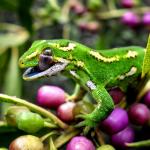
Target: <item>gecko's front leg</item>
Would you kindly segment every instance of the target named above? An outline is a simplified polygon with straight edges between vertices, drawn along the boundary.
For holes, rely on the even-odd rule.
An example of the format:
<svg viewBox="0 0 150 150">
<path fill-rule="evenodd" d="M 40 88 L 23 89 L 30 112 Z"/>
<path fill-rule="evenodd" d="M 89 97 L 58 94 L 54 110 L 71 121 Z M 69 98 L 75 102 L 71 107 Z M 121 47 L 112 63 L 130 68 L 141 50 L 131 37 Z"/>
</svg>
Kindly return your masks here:
<svg viewBox="0 0 150 150">
<path fill-rule="evenodd" d="M 90 126 L 94 126 L 98 123 L 103 120 L 110 114 L 114 107 L 114 105 L 113 101 L 111 97 L 107 91 L 103 86 L 99 85 L 97 87 L 95 84 L 95 88 L 91 89 L 92 90 L 91 93 L 93 97 L 96 101 L 97 103 L 96 107 L 92 113 L 91 114 L 87 114 L 85 117 L 84 124 Z"/>
<path fill-rule="evenodd" d="M 79 123 L 79 126 L 94 126 L 99 122 L 106 118 L 113 109 L 114 107 L 113 101 L 111 97 L 107 91 L 104 87 L 105 86 L 95 84 L 91 79 L 91 78 L 85 71 L 81 70 L 78 70 L 74 73 L 76 73 L 76 77 L 79 77 L 83 79 L 81 80 L 80 81 L 80 85 L 81 85 L 89 91 L 92 95 L 92 96 L 96 101 L 97 102 L 96 107 L 92 113 L 90 114 L 84 114 L 78 115 L 82 117 L 80 118 L 86 119 L 83 122 Z"/>
</svg>

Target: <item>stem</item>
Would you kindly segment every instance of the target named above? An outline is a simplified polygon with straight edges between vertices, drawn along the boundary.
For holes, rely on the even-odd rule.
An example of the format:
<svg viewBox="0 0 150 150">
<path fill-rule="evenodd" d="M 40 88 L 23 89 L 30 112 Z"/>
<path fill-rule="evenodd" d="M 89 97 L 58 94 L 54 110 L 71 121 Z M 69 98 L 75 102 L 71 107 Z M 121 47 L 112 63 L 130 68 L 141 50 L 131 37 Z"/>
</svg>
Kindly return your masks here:
<svg viewBox="0 0 150 150">
<path fill-rule="evenodd" d="M 42 142 L 48 138 L 50 136 L 54 135 L 55 134 L 59 134 L 55 131 L 51 131 L 53 132 L 50 132 L 41 137 L 40 139 Z"/>
<path fill-rule="evenodd" d="M 63 122 L 53 114 L 50 112 L 36 105 L 26 101 L 22 99 L 11 96 L 6 95 L 4 94 L 0 94 L 0 102 L 4 102 L 11 103 L 18 105 L 26 106 L 27 107 L 35 112 L 36 112 L 44 116 L 44 117 L 52 119 L 54 122 L 55 123 L 59 125 L 60 127 L 64 129 L 68 127 L 68 125 Z"/>
<path fill-rule="evenodd" d="M 56 147 L 57 148 L 61 147 L 61 146 L 71 139 L 71 138 L 80 133 L 80 130 L 74 129 L 68 132 L 66 132 L 58 137 L 54 142 L 54 144 Z"/>
<path fill-rule="evenodd" d="M 50 137 L 49 140 L 49 150 L 57 150 L 54 144 L 52 137 Z"/>
<path fill-rule="evenodd" d="M 76 102 L 80 100 L 83 100 L 81 99 L 85 96 L 86 92 L 80 85 L 76 84 L 75 90 L 74 91 L 72 95 L 70 96 L 68 96 L 67 100 L 69 101 L 70 100 Z"/>
<path fill-rule="evenodd" d="M 109 10 L 113 10 L 116 9 L 115 3 L 114 0 L 108 0 L 107 4 L 108 2 L 108 8 Z"/>
<path fill-rule="evenodd" d="M 60 8 L 58 4 L 57 0 L 48 0 L 49 3 L 51 7 L 55 10 L 59 10 Z"/>
<path fill-rule="evenodd" d="M 52 123 L 46 122 L 45 120 L 44 125 L 44 127 L 53 128 L 57 128 L 57 125 L 56 125 Z"/>
<path fill-rule="evenodd" d="M 95 131 L 97 136 L 98 142 L 101 144 L 99 145 L 104 145 L 105 144 L 104 139 L 102 135 L 102 133 L 98 128 L 98 126 Z"/>
<path fill-rule="evenodd" d="M 96 15 L 101 19 L 108 20 L 106 19 L 119 18 L 126 12 L 130 10 L 128 9 L 117 9 L 113 10 L 105 12 L 101 12 Z M 142 14 L 150 10 L 150 7 L 140 7 L 138 8 L 133 8 L 132 11 L 138 14 Z"/>
<path fill-rule="evenodd" d="M 126 146 L 129 147 L 149 147 L 150 145 L 150 139 L 141 141 L 137 142 L 131 143 L 126 143 Z"/>
</svg>

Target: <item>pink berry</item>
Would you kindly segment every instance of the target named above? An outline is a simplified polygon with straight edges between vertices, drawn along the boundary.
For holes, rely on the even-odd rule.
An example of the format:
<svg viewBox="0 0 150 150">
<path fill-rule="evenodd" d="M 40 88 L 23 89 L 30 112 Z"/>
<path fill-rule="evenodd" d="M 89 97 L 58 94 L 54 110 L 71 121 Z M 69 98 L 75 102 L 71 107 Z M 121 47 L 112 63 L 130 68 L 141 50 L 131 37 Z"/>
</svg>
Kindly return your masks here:
<svg viewBox="0 0 150 150">
<path fill-rule="evenodd" d="M 66 150 L 95 150 L 95 146 L 93 144 L 90 140 L 83 136 L 76 136 L 75 138 L 74 136 L 68 144 L 66 148 Z"/>
<path fill-rule="evenodd" d="M 126 8 L 132 8 L 135 4 L 135 0 L 121 0 L 121 5 Z"/>
<path fill-rule="evenodd" d="M 147 26 L 150 26 L 150 12 L 146 12 L 143 17 L 142 20 L 143 24 Z"/>
<path fill-rule="evenodd" d="M 122 130 L 127 127 L 128 123 L 128 115 L 126 111 L 124 109 L 120 108 L 115 108 L 112 112 L 101 124 L 102 128 L 104 129 L 106 133 L 111 134 L 117 133 L 118 132 Z"/>
<path fill-rule="evenodd" d="M 148 123 L 150 112 L 147 106 L 143 104 L 139 103 L 134 103 L 136 104 L 131 105 L 128 111 L 128 114 L 131 122 L 138 125 L 143 125 L 147 123 Z"/>
<path fill-rule="evenodd" d="M 75 103 L 73 102 L 67 102 L 65 103 L 60 105 L 57 110 L 57 114 L 60 119 L 66 122 L 72 121 L 74 119 L 73 110 L 75 106 Z"/>
<path fill-rule="evenodd" d="M 133 129 L 130 127 L 126 127 L 125 129 L 111 136 L 111 140 L 113 145 L 120 148 L 124 148 L 125 147 L 125 143 L 129 143 L 134 141 L 135 134 Z"/>
<path fill-rule="evenodd" d="M 137 27 L 135 26 L 139 25 L 140 21 L 140 19 L 138 15 L 131 11 L 129 11 L 125 13 L 124 14 L 121 19 L 122 23 L 130 27 Z"/>
<path fill-rule="evenodd" d="M 60 105 L 65 102 L 65 94 L 64 90 L 63 90 L 60 88 L 56 86 L 51 86 L 45 85 L 40 88 L 39 89 L 37 95 L 37 103 L 41 106 L 48 108 L 56 108 Z"/>
</svg>

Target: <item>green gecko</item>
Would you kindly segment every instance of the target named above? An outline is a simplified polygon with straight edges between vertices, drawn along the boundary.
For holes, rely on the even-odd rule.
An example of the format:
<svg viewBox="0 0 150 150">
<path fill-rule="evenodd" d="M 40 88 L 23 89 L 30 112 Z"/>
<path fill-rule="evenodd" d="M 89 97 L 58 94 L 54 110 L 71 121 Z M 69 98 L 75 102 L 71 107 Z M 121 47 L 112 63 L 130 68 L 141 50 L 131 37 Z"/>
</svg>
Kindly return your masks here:
<svg viewBox="0 0 150 150">
<path fill-rule="evenodd" d="M 84 119 L 83 124 L 89 126 L 95 126 L 99 122 L 106 118 L 113 109 L 114 107 L 113 101 L 106 89 L 117 86 L 126 91 L 129 85 L 135 81 L 141 76 L 142 70 L 143 59 L 144 59 L 145 48 L 133 46 L 128 47 L 116 48 L 109 50 L 95 50 L 73 41 L 62 39 L 58 40 L 43 40 L 35 41 L 29 49 L 19 60 L 19 64 L 21 68 L 28 68 L 23 75 L 24 80 L 32 80 L 37 79 L 42 77 L 55 75 L 60 72 L 75 80 L 80 86 L 90 93 L 97 102 L 97 106 L 92 113 L 84 115 L 83 116 Z"/>
</svg>

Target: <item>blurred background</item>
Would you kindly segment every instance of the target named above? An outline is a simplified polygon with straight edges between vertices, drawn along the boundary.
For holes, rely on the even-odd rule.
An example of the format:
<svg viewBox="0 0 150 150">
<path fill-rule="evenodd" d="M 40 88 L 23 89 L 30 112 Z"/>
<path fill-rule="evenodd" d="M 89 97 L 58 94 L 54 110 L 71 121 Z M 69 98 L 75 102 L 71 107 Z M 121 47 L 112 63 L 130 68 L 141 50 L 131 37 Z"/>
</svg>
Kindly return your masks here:
<svg viewBox="0 0 150 150">
<path fill-rule="evenodd" d="M 39 87 L 44 84 L 48 84 L 57 85 L 64 88 L 67 92 L 71 93 L 74 86 L 74 82 L 60 75 L 55 77 L 28 82 L 22 80 L 22 74 L 24 70 L 19 69 L 18 62 L 19 57 L 29 48 L 34 40 L 43 39 L 56 39 L 65 38 L 80 42 L 95 49 L 104 49 L 123 46 L 136 45 L 146 47 L 147 40 L 150 29 L 150 0 L 0 0 L 0 92 L 3 93 L 19 97 L 33 101 L 36 99 L 36 92 Z"/>
</svg>

